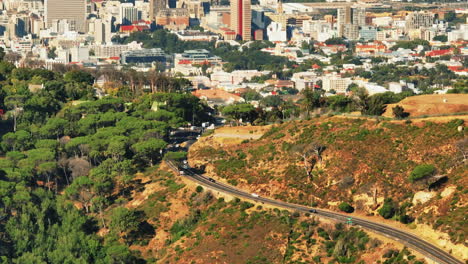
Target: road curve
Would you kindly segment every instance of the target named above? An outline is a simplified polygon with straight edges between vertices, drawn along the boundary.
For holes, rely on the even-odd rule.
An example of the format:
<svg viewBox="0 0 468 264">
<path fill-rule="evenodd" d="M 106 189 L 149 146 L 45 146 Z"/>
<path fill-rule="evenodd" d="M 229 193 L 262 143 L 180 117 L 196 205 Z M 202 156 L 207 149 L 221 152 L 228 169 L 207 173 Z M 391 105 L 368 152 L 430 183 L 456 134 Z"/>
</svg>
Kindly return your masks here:
<svg viewBox="0 0 468 264">
<path fill-rule="evenodd" d="M 318 216 L 335 220 L 341 222 L 345 222 L 350 216 L 345 214 L 294 204 L 263 197 L 255 197 L 250 193 L 238 189 L 230 185 L 225 184 L 210 180 L 210 178 L 195 173 L 189 169 L 180 168 L 173 161 L 166 161 L 166 164 L 173 170 L 183 176 L 202 185 L 218 191 L 238 197 L 247 199 L 287 209 L 305 213 L 311 213 L 311 210 L 315 210 L 313 214 Z M 414 235 L 390 226 L 384 224 L 378 223 L 352 216 L 352 220 L 353 224 L 368 230 L 379 233 L 387 237 L 397 241 L 417 251 L 435 261 L 442 264 L 462 264 L 464 263 L 453 256 L 444 250 Z"/>
</svg>

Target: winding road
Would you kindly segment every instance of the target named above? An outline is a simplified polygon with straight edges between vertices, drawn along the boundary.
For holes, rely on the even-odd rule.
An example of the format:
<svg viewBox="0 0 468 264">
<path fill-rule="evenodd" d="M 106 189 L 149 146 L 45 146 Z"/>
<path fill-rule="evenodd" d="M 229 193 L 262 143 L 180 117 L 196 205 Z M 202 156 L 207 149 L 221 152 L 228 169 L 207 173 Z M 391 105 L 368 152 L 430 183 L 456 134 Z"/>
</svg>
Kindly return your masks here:
<svg viewBox="0 0 468 264">
<path fill-rule="evenodd" d="M 243 198 L 286 209 L 305 213 L 309 213 L 341 222 L 345 222 L 351 217 L 348 215 L 329 211 L 285 202 L 259 196 L 259 197 L 254 196 L 250 193 L 238 189 L 230 185 L 224 184 L 202 175 L 194 173 L 193 170 L 181 168 L 172 161 L 166 161 L 166 163 L 171 169 L 190 180 L 196 182 L 201 185 L 223 193 L 235 196 L 239 198 Z M 421 253 L 427 257 L 441 264 L 462 264 L 464 263 L 453 256 L 444 250 L 412 234 L 384 224 L 379 223 L 352 216 L 352 224 L 383 235 L 389 238 L 397 241 Z"/>
</svg>

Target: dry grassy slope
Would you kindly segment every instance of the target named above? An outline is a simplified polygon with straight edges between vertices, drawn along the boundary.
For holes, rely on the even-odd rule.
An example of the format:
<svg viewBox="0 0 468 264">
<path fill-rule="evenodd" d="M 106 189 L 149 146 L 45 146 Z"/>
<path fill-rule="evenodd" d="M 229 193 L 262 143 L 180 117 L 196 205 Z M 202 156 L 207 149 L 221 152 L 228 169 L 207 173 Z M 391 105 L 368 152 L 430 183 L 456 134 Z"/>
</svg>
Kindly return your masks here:
<svg viewBox="0 0 468 264">
<path fill-rule="evenodd" d="M 396 104 L 391 104 L 387 106 L 387 111 L 382 115 L 388 117 L 393 117 L 392 108 L 398 105 L 402 106 L 406 112 L 410 113 L 410 117 L 415 117 L 427 115 L 432 115 L 447 114 L 464 112 L 468 112 L 468 94 L 449 94 L 439 95 L 433 94 L 435 95 L 426 95 L 414 96 L 408 97 Z"/>
<path fill-rule="evenodd" d="M 258 140 L 244 141 L 240 144 L 229 144 L 226 140 L 220 141 L 214 136 L 204 138 L 193 146 L 189 154 L 190 162 L 195 166 L 205 166 L 208 174 L 218 179 L 261 194 L 292 202 L 313 205 L 337 210 L 337 205 L 343 201 L 349 202 L 362 214 L 376 214 L 384 199 L 389 197 L 400 203 L 413 201 L 413 195 L 427 196 L 427 188 L 421 183 L 415 184 L 408 182 L 408 175 L 415 166 L 422 163 L 435 164 L 439 174 L 448 175 L 448 182 L 429 193 L 429 200 L 422 204 L 416 204 L 408 209 L 408 213 L 416 218 L 418 223 L 426 223 L 449 234 L 452 240 L 457 243 L 464 242 L 468 232 L 465 220 L 467 212 L 467 166 L 453 168 L 457 151 L 453 143 L 463 138 L 463 133 L 458 132 L 455 122 L 440 124 L 427 122 L 416 125 L 337 118 L 324 118 L 307 121 L 291 122 L 275 127 Z M 309 183 L 299 160 L 290 150 L 292 146 L 301 143 L 309 143 L 316 140 L 326 146 L 323 156 L 323 162 L 315 168 L 313 181 Z M 447 192 L 447 188 L 451 188 L 454 192 Z"/>
<path fill-rule="evenodd" d="M 155 230 L 154 234 L 148 233 L 132 236 L 131 249 L 138 251 L 150 263 L 256 263 L 326 263 L 334 258 L 336 244 L 345 245 L 348 255 L 355 259 L 350 263 L 356 263 L 361 260 L 365 263 L 373 263 L 380 259 L 383 263 L 387 258 L 381 257 L 390 249 L 397 249 L 401 250 L 401 246 L 395 246 L 387 241 L 383 242 L 368 236 L 356 229 L 349 230 L 346 226 L 340 233 L 332 223 L 320 222 L 305 215 L 292 215 L 288 212 L 263 208 L 236 200 L 225 201 L 209 190 L 197 191 L 195 184 L 174 175 L 162 167 L 138 176 L 135 182 L 135 188 L 126 206 L 144 212 L 145 219 Z M 192 219 L 198 214 L 200 219 L 175 240 L 176 233 L 172 229 L 175 223 Z M 425 262 L 415 262 L 418 257 L 406 263 L 412 264 Z M 364 245 L 361 249 L 357 245 Z"/>
</svg>

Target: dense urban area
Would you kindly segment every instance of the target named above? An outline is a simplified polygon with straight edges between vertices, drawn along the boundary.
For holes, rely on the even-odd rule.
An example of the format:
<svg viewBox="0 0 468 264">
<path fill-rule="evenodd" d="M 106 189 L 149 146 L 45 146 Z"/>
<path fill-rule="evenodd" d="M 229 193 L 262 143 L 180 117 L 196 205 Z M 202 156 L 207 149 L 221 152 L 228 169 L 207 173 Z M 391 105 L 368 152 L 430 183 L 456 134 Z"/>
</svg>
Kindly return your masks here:
<svg viewBox="0 0 468 264">
<path fill-rule="evenodd" d="M 468 2 L 463 0 L 345 0 L 0 0 L 0 264 L 125 263 L 228 263 L 232 264 L 303 263 L 459 264 L 468 262 L 467 238 L 468 234 L 468 138 L 465 131 L 468 120 Z"/>
</svg>

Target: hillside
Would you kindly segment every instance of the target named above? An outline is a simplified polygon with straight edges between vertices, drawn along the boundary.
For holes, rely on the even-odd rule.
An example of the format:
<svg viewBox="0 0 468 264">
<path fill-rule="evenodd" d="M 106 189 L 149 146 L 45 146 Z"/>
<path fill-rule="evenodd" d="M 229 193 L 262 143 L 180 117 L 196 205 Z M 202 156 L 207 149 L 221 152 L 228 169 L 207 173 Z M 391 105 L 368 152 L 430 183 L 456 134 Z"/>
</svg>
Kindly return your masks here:
<svg viewBox="0 0 468 264">
<path fill-rule="evenodd" d="M 464 133 L 457 130 L 463 120 L 456 120 L 440 124 L 425 122 L 414 124 L 369 121 L 360 119 L 346 119 L 335 117 L 292 122 L 274 126 L 258 140 L 244 140 L 239 144 L 235 141 L 231 144 L 226 140 L 220 141 L 216 134 L 203 138 L 190 149 L 189 160 L 193 166 L 204 168 L 207 174 L 211 177 L 263 195 L 286 201 L 310 205 L 339 211 L 338 205 L 345 202 L 352 206 L 355 214 L 394 224 L 420 234 L 453 252 L 460 257 L 468 258 L 464 244 L 468 230 L 464 219 L 467 212 L 467 190 L 462 186 L 467 186 L 467 165 L 461 162 L 460 152 L 456 145 L 464 139 Z M 411 182 L 408 175 L 420 164 L 429 164 L 435 166 L 435 177 L 428 177 Z M 319 146 L 320 158 L 313 150 L 306 162 L 302 156 L 310 146 Z M 311 173 L 308 177 L 306 169 Z"/>
<path fill-rule="evenodd" d="M 403 107 L 410 115 L 410 117 L 416 117 L 436 115 L 442 115 L 460 113 L 464 113 L 468 112 L 468 94 L 445 94 L 441 95 L 433 94 L 428 95 L 410 96 L 395 104 L 389 104 L 386 109 L 386 111 L 382 116 L 389 117 L 393 117 L 392 108 L 398 105 Z"/>
<path fill-rule="evenodd" d="M 372 263 L 376 260 L 387 263 L 397 263 L 420 264 L 425 262 L 423 256 L 393 244 L 383 237 L 368 234 L 360 229 L 317 219 L 307 214 L 298 214 L 272 208 L 265 208 L 260 204 L 255 204 L 230 197 L 224 197 L 173 174 L 163 165 L 136 176 L 130 187 L 135 190 L 123 206 L 137 212 L 142 223 L 136 230 L 121 237 L 122 241 L 149 263 L 256 263 L 327 263 L 332 260 L 341 263 Z M 105 213 L 107 218 L 111 218 L 112 207 Z M 106 234 L 108 230 L 102 229 L 99 233 Z"/>
</svg>

